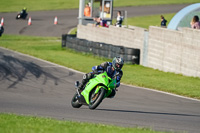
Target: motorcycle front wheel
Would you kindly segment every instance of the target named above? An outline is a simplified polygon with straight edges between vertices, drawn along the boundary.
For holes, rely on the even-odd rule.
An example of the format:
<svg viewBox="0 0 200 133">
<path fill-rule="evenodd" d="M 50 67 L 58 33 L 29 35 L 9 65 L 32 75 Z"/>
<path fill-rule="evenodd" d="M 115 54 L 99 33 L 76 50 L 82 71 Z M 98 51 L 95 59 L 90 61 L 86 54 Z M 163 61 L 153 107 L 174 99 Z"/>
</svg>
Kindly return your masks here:
<svg viewBox="0 0 200 133">
<path fill-rule="evenodd" d="M 91 109 L 95 109 L 102 101 L 104 98 L 106 91 L 104 88 L 101 88 L 97 94 L 95 94 L 95 89 L 93 90 L 90 96 L 89 104 L 89 108 Z"/>
<path fill-rule="evenodd" d="M 76 92 L 71 101 L 71 103 L 72 107 L 77 108 L 79 108 L 83 105 L 79 103 L 78 98 L 77 100 L 78 94 Z"/>
<path fill-rule="evenodd" d="M 19 19 L 20 18 L 20 14 L 19 13 L 16 17 L 16 19 Z"/>
</svg>

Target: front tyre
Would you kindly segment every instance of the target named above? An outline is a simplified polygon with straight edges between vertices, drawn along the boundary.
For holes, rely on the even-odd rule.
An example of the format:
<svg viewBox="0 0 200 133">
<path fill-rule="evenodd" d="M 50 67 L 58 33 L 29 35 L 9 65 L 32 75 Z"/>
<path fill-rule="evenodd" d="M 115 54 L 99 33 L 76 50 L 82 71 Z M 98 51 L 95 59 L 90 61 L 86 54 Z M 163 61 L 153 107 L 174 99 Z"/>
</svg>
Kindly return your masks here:
<svg viewBox="0 0 200 133">
<path fill-rule="evenodd" d="M 78 98 L 78 94 L 76 92 L 71 101 L 71 103 L 72 107 L 77 108 L 79 108 L 83 105 L 79 103 Z"/>
<path fill-rule="evenodd" d="M 102 101 L 105 95 L 106 91 L 104 88 L 101 88 L 97 94 L 95 94 L 95 89 L 93 90 L 91 95 L 90 96 L 90 100 L 89 103 L 90 101 L 89 105 L 90 110 L 91 109 L 95 109 Z"/>
<path fill-rule="evenodd" d="M 20 14 L 19 13 L 16 17 L 16 19 L 19 19 L 20 18 Z"/>
</svg>

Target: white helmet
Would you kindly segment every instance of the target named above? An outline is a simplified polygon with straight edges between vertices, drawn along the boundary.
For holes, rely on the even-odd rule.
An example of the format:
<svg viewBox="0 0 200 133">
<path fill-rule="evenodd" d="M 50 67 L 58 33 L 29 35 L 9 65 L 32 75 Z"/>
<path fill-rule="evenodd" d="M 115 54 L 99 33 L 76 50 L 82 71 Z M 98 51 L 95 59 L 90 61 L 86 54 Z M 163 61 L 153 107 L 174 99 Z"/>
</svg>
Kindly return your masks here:
<svg viewBox="0 0 200 133">
<path fill-rule="evenodd" d="M 123 58 L 119 57 L 115 57 L 114 59 L 113 57 L 112 63 L 112 67 L 113 65 L 114 69 L 119 70 L 123 67 L 124 63 L 124 62 Z"/>
</svg>

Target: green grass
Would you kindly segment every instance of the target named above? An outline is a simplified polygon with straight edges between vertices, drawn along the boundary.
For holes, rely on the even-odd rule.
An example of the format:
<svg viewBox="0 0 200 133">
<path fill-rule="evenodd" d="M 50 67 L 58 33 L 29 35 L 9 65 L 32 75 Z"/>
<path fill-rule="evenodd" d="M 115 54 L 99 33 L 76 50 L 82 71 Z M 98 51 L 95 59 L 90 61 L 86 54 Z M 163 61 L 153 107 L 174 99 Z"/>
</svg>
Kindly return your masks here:
<svg viewBox="0 0 200 133">
<path fill-rule="evenodd" d="M 29 0 L 27 3 L 27 0 L 1 0 L 0 8 L 0 12 L 9 12 L 20 11 L 23 7 L 27 7 L 29 11 L 44 10 L 50 10 L 67 9 L 78 8 L 79 6 L 79 0 L 35 0 L 31 1 Z M 159 0 L 114 0 L 114 7 L 127 6 L 137 6 L 152 5 L 171 4 L 175 4 L 192 3 L 196 3 L 200 1 L 198 0 Z"/>
<path fill-rule="evenodd" d="M 140 27 L 148 29 L 150 25 L 151 26 L 160 26 L 161 20 L 160 16 L 163 15 L 167 21 L 167 23 L 168 25 L 171 19 L 172 19 L 175 14 L 176 13 L 171 13 L 173 14 L 165 14 L 153 15 L 143 16 L 128 18 L 127 21 L 128 25 L 131 25 Z"/>
<path fill-rule="evenodd" d="M 46 10 L 50 10 L 67 9 L 78 8 L 79 2 L 79 0 L 31 0 L 33 1 L 29 0 L 27 3 L 27 0 L 1 0 L 0 8 L 0 12 L 9 12 L 20 11 L 23 7 L 27 7 L 28 11 Z"/>
<path fill-rule="evenodd" d="M 86 123 L 67 121 L 61 121 L 53 119 L 47 118 L 43 118 L 28 116 L 23 116 L 12 114 L 4 114 L 0 113 L 0 133 L 95 133 L 123 133 L 164 133 L 162 132 L 152 131 L 151 129 L 143 128 L 129 128 L 113 126 L 114 125 L 96 124 Z"/>
<path fill-rule="evenodd" d="M 180 4 L 193 3 L 197 3 L 200 1 L 198 0 L 114 0 L 115 4 L 114 2 L 114 6 L 141 6 L 152 5 L 156 5 L 171 4 Z"/>
<path fill-rule="evenodd" d="M 71 30 L 69 34 L 73 34 L 73 35 L 77 34 L 77 27 L 76 27 L 72 29 Z"/>
<path fill-rule="evenodd" d="M 72 50 L 61 49 L 61 41 L 58 41 L 58 38 L 54 37 L 37 37 L 23 36 L 3 35 L 0 42 L 0 46 L 21 52 L 27 54 L 46 60 L 77 70 L 84 72 L 91 72 L 91 67 L 99 64 L 105 61 L 110 61 L 112 60 L 94 56 L 89 54 L 79 53 Z M 122 80 L 123 83 L 138 86 L 146 87 L 173 93 L 180 95 L 196 98 L 200 99 L 200 85 L 199 78 L 188 77 L 171 73 L 168 73 L 156 70 L 138 65 L 134 65 L 126 64 L 123 68 L 124 74 Z"/>
</svg>

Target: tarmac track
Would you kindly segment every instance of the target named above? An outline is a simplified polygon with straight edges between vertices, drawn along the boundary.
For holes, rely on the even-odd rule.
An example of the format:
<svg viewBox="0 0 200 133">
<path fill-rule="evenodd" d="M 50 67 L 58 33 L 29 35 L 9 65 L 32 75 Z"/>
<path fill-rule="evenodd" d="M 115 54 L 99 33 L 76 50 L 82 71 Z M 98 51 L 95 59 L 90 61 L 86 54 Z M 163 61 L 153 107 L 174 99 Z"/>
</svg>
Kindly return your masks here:
<svg viewBox="0 0 200 133">
<path fill-rule="evenodd" d="M 79 109 L 75 109 L 71 107 L 71 99 L 75 92 L 74 87 L 74 81 L 81 79 L 82 73 L 69 69 L 44 61 L 39 60 L 35 58 L 1 48 L 0 49 L 0 112 L 8 112 L 27 115 L 31 115 L 56 118 L 57 119 L 99 123 L 112 124 L 121 126 L 136 127 L 134 126 L 145 127 L 149 127 L 155 130 L 164 131 L 186 131 L 192 133 L 199 133 L 200 121 L 200 101 L 176 96 L 154 91 L 147 89 L 123 85 L 121 85 L 114 99 L 105 99 L 96 110 L 89 110 L 87 106 L 83 106 Z M 7 34 L 24 34 L 32 35 L 51 36 L 60 34 L 58 38 L 62 32 L 55 32 L 49 33 L 45 30 L 57 27 L 64 29 L 65 21 L 61 21 L 59 25 L 42 25 L 44 22 L 43 16 L 55 16 L 59 11 L 44 11 L 39 13 L 33 12 L 35 15 L 33 23 L 29 28 L 28 26 L 23 27 L 22 23 L 27 24 L 22 20 L 15 20 L 14 18 L 12 23 L 17 22 L 17 27 L 13 30 L 8 31 L 8 23 L 4 24 L 7 29 Z M 35 33 L 29 29 L 33 29 L 39 30 L 34 25 L 37 22 L 41 22 L 41 27 L 43 27 L 42 33 Z M 66 25 L 69 27 L 73 27 L 73 21 L 70 19 Z M 8 18 L 15 17 L 15 13 L 6 13 Z M 61 11 L 65 14 L 67 11 Z M 18 27 L 19 24 L 22 28 Z M 48 15 L 49 12 L 52 15 Z M 53 24 L 53 19 L 51 21 Z M 74 22 L 76 21 L 75 17 Z"/>
<path fill-rule="evenodd" d="M 1 48 L 0 49 L 0 112 L 7 112 L 27 115 L 31 115 L 56 118 L 56 119 L 77 121 L 98 123 L 111 124 L 122 126 L 135 127 L 135 126 L 153 128 L 151 129 L 162 131 L 186 131 L 192 133 L 199 133 L 200 119 L 200 101 L 179 97 L 142 88 L 123 85 L 121 85 L 115 97 L 111 99 L 105 99 L 96 110 L 89 110 L 87 106 L 83 106 L 79 109 L 74 109 L 71 105 L 71 99 L 75 92 L 74 86 L 74 82 L 81 79 L 83 74 L 54 64 L 43 61 Z"/>
</svg>

